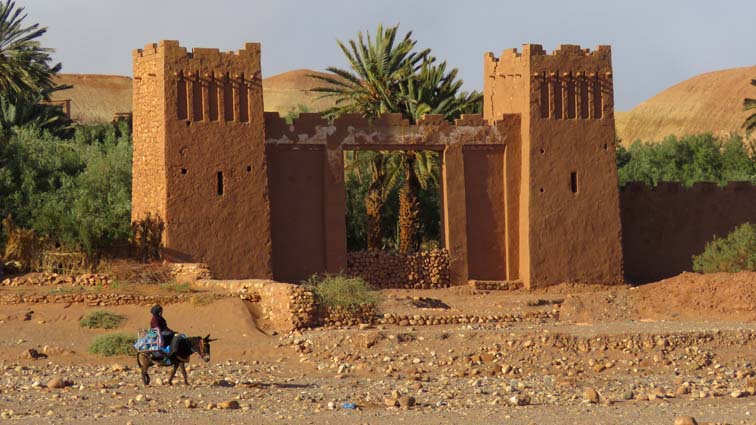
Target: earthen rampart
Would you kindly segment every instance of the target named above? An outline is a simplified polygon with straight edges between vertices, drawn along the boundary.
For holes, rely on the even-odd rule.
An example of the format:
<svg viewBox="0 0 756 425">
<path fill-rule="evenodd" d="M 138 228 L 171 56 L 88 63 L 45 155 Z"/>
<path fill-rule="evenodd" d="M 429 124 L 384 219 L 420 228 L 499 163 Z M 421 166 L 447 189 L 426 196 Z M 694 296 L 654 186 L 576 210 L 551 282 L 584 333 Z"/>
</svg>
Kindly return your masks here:
<svg viewBox="0 0 756 425">
<path fill-rule="evenodd" d="M 517 267 L 507 268 L 507 264 L 517 262 L 519 167 L 520 115 L 508 114 L 490 125 L 481 115 L 464 115 L 451 125 L 438 115 L 427 115 L 413 126 L 399 114 L 387 114 L 371 122 L 358 115 L 347 114 L 329 123 L 316 114 L 303 114 L 289 125 L 276 113 L 265 113 L 266 148 L 270 169 L 271 204 L 274 276 L 277 280 L 298 281 L 323 270 L 334 273 L 346 270 L 348 266 L 344 218 L 346 213 L 344 177 L 344 152 L 350 150 L 432 150 L 440 153 L 442 161 L 442 208 L 444 244 L 449 254 L 449 280 L 455 284 L 465 284 L 470 277 L 485 279 L 501 279 L 516 278 Z M 469 263 L 470 251 L 484 260 Z M 475 221 L 468 220 L 467 213 L 473 211 Z M 476 231 L 480 226 L 491 226 L 483 231 Z"/>
<path fill-rule="evenodd" d="M 423 117 L 415 126 L 398 114 L 385 114 L 371 123 L 357 115 L 344 115 L 330 124 L 316 114 L 303 114 L 290 125 L 276 114 L 264 114 L 260 73 L 260 44 L 249 43 L 237 53 L 223 53 L 215 49 L 186 50 L 175 41 L 164 41 L 134 52 L 135 89 L 134 178 L 134 219 L 155 212 L 165 219 L 165 255 L 174 261 L 207 263 L 218 278 L 251 277 L 297 282 L 314 273 L 346 271 L 348 265 L 345 218 L 344 152 L 352 150 L 433 150 L 441 156 L 441 206 L 443 247 L 448 253 L 449 283 L 464 284 L 470 281 L 522 281 L 526 289 L 566 281 L 611 282 L 623 280 L 615 152 L 610 48 L 601 45 L 594 53 L 569 44 L 548 55 L 539 44 L 505 51 L 499 59 L 486 54 L 483 116 L 464 115 L 452 125 L 436 114 Z"/>
<path fill-rule="evenodd" d="M 703 252 L 705 245 L 715 237 L 724 237 L 737 226 L 746 222 L 756 223 L 756 187 L 748 182 L 732 182 L 723 187 L 710 183 L 696 183 L 687 188 L 676 182 L 661 182 L 655 187 L 649 187 L 642 183 L 628 183 L 620 192 L 625 272 L 628 281 L 640 283 L 654 281 L 692 270 L 692 256 Z"/>
</svg>

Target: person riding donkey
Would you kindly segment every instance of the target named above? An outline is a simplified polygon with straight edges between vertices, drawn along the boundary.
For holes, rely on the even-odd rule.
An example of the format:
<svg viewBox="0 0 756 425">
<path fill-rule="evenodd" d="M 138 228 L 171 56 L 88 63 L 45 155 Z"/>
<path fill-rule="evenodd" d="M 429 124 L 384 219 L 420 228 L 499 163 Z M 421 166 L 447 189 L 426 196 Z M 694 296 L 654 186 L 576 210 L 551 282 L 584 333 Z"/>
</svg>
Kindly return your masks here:
<svg viewBox="0 0 756 425">
<path fill-rule="evenodd" d="M 162 315 L 164 309 L 158 304 L 151 306 L 150 311 L 152 315 L 150 324 L 150 328 L 158 330 L 162 341 L 161 350 L 164 350 L 166 346 L 170 345 L 170 350 L 165 354 L 166 358 L 169 358 L 175 354 L 178 348 L 180 338 L 176 336 L 176 332 L 169 328 L 165 319 Z"/>
</svg>

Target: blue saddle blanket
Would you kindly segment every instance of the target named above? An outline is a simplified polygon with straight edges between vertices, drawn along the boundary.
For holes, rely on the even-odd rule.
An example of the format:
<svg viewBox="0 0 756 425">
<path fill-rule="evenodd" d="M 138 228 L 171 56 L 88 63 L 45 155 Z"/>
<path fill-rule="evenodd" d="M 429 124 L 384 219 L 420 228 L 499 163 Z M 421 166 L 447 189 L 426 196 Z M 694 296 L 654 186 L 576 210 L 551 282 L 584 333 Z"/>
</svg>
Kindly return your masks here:
<svg viewBox="0 0 756 425">
<path fill-rule="evenodd" d="M 167 353 L 170 351 L 170 347 L 164 344 L 162 335 L 156 327 L 145 331 L 141 331 L 138 335 L 137 341 L 134 343 L 134 347 L 137 351 L 144 352 L 162 352 Z M 172 337 L 175 338 L 186 339 L 186 335 L 182 334 L 176 334 Z"/>
</svg>

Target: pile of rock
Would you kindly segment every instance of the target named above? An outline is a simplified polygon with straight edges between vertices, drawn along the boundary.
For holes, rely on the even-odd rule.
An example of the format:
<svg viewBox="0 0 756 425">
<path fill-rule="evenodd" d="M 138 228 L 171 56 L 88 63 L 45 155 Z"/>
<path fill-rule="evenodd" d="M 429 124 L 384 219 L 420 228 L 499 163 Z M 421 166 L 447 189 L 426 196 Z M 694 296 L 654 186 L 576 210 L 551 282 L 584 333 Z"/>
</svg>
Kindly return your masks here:
<svg viewBox="0 0 756 425">
<path fill-rule="evenodd" d="M 65 294 L 31 294 L 27 295 L 15 293 L 13 294 L 4 294 L 0 295 L 0 305 L 25 304 L 56 303 L 62 303 L 66 304 L 81 303 L 91 306 L 104 306 L 127 305 L 134 304 L 138 305 L 167 304 L 185 302 L 190 302 L 193 295 L 188 294 L 162 295 L 142 295 L 109 293 L 101 294 L 85 293 Z M 213 294 L 213 298 L 220 298 L 233 295 L 231 294 Z"/>
<path fill-rule="evenodd" d="M 520 289 L 524 287 L 523 282 L 519 280 L 509 281 L 501 281 L 479 280 L 469 280 L 469 285 L 478 290 L 501 290 L 505 291 L 512 290 L 516 290 Z"/>
<path fill-rule="evenodd" d="M 356 326 L 360 324 L 372 324 L 377 322 L 378 316 L 374 305 L 363 305 L 349 308 L 340 306 L 330 306 L 322 309 L 321 318 L 321 322 L 324 326 L 333 327 Z"/>
<path fill-rule="evenodd" d="M 403 326 L 446 325 L 447 324 L 473 324 L 496 323 L 509 323 L 526 321 L 531 320 L 548 320 L 558 318 L 558 313 L 554 311 L 539 311 L 537 312 L 528 312 L 524 314 L 482 315 L 407 315 L 387 313 L 377 319 L 376 324 L 387 324 Z"/>
<path fill-rule="evenodd" d="M 349 253 L 347 259 L 347 273 L 353 276 L 360 276 L 376 288 L 393 288 L 424 289 L 446 287 L 450 286 L 449 255 L 447 249 L 436 249 L 410 254 L 404 254 L 382 251 L 359 251 Z"/>
<path fill-rule="evenodd" d="M 213 279 L 208 265 L 203 263 L 170 263 L 170 274 L 173 279 L 178 282 L 194 282 L 201 279 Z"/>
<path fill-rule="evenodd" d="M 372 306 L 366 306 L 362 309 L 328 308 L 325 313 L 321 313 L 320 322 L 323 326 L 340 328 L 361 325 L 432 326 L 436 325 L 481 324 L 512 323 L 530 321 L 541 322 L 558 319 L 558 311 L 539 311 L 520 314 L 488 315 L 423 315 L 417 314 L 411 315 L 388 313 L 381 315 L 376 313 Z"/>
<path fill-rule="evenodd" d="M 291 319 L 294 329 L 301 329 L 313 326 L 316 320 L 317 308 L 314 294 L 306 288 L 292 285 L 289 295 L 289 310 L 291 314 Z"/>
<path fill-rule="evenodd" d="M 63 275 L 55 273 L 44 272 L 42 273 L 34 273 L 16 277 L 4 279 L 0 282 L 0 286 L 49 286 L 58 285 L 81 286 L 107 286 L 111 284 L 112 280 L 109 276 L 104 274 L 90 273 L 75 275 Z"/>
</svg>

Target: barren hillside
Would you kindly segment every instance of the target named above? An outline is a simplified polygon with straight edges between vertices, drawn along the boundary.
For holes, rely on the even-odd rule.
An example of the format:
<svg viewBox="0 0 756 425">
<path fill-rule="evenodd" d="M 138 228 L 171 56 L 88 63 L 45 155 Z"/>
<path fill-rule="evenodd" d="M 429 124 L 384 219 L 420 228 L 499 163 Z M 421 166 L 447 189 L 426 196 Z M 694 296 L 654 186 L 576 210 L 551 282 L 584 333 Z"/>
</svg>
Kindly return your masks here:
<svg viewBox="0 0 756 425">
<path fill-rule="evenodd" d="M 756 66 L 751 66 L 711 72 L 699 75 L 684 81 L 665 90 L 637 106 L 627 113 L 616 113 L 617 134 L 626 146 L 637 140 L 658 141 L 671 134 L 680 135 L 710 132 L 717 134 L 727 134 L 731 132 L 740 132 L 742 123 L 747 115 L 742 109 L 743 99 L 747 97 L 756 98 L 756 87 L 750 85 L 751 79 L 756 78 Z"/>
<path fill-rule="evenodd" d="M 314 88 L 326 86 L 325 82 L 308 76 L 312 74 L 327 76 L 333 75 L 306 69 L 299 69 L 279 74 L 263 79 L 263 92 L 265 111 L 277 112 L 284 117 L 289 111 L 301 112 L 302 107 L 309 112 L 321 112 L 331 107 L 335 104 L 333 99 L 317 99 L 323 94 L 310 91 Z"/>
<path fill-rule="evenodd" d="M 52 100 L 71 100 L 71 116 L 76 122 L 85 123 L 110 122 L 116 112 L 131 112 L 132 106 L 132 79 L 126 76 L 82 74 L 60 74 L 58 80 L 58 84 L 64 84 L 73 85 L 71 89 L 53 93 Z"/>
</svg>

